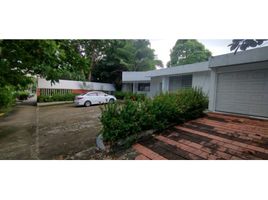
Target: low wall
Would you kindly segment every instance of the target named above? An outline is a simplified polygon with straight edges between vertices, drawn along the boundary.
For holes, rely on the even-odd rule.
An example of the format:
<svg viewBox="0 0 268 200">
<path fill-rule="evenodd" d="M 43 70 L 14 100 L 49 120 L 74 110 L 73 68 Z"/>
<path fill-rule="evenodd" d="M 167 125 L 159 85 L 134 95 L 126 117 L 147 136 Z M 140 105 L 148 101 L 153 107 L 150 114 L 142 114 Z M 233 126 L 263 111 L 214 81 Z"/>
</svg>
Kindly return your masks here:
<svg viewBox="0 0 268 200">
<path fill-rule="evenodd" d="M 110 93 L 116 90 L 113 84 L 105 83 L 93 82 L 81 81 L 63 80 L 59 80 L 59 82 L 54 83 L 54 84 L 42 78 L 38 78 L 37 85 L 37 96 L 41 95 L 40 94 L 40 93 L 45 92 L 49 94 L 52 93 L 59 93 L 61 94 L 66 93 L 70 93 L 79 94 L 84 93 L 88 91 L 96 90 L 101 91 L 105 91 Z"/>
</svg>

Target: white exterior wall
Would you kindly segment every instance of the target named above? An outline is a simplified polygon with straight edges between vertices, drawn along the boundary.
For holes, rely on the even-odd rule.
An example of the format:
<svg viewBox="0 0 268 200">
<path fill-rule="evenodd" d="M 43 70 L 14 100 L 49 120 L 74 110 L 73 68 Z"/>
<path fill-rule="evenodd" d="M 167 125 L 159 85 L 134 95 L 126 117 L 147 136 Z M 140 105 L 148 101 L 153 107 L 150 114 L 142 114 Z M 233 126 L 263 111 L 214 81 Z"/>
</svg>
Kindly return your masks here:
<svg viewBox="0 0 268 200">
<path fill-rule="evenodd" d="M 128 82 L 143 81 L 150 81 L 150 77 L 146 76 L 148 75 L 148 71 L 144 72 L 139 72 L 133 71 L 135 72 L 128 71 L 127 72 L 123 72 L 122 75 L 122 82 Z"/>
<path fill-rule="evenodd" d="M 75 81 L 65 80 L 59 80 L 59 82 L 54 84 L 51 84 L 51 82 L 41 78 L 38 78 L 38 88 L 40 89 L 44 88 L 51 89 L 77 89 L 92 90 L 96 90 L 111 91 L 115 91 L 115 88 L 113 84 L 104 83 L 92 82 Z"/>
<path fill-rule="evenodd" d="M 204 94 L 209 95 L 210 88 L 210 84 L 211 80 L 210 81 L 211 72 L 209 71 L 205 71 L 207 72 L 201 72 L 193 73 L 192 83 L 192 87 L 197 87 L 201 88 L 204 93 Z"/>
<path fill-rule="evenodd" d="M 156 95 L 160 94 L 161 90 L 160 89 L 160 84 L 162 81 L 162 77 L 152 77 L 151 80 L 150 91 L 149 96 L 152 97 Z"/>
</svg>

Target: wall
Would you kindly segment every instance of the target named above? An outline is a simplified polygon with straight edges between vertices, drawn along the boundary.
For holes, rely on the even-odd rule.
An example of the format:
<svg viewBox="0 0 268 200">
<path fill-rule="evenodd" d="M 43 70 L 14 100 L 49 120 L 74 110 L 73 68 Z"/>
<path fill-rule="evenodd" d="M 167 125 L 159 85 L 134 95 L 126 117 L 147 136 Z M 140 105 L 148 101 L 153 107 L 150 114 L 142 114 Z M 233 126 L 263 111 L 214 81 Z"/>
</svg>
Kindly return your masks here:
<svg viewBox="0 0 268 200">
<path fill-rule="evenodd" d="M 122 91 L 125 92 L 132 92 L 133 90 L 133 83 L 123 83 L 122 86 Z"/>
<path fill-rule="evenodd" d="M 64 80 L 59 80 L 59 82 L 54 84 L 51 84 L 51 82 L 41 78 L 38 78 L 38 88 L 58 89 L 64 89 L 83 90 L 96 90 L 111 91 L 115 91 L 114 85 L 112 84 L 105 83 L 89 82 Z"/>
<path fill-rule="evenodd" d="M 122 75 L 122 82 L 126 82 L 141 81 L 150 81 L 150 77 L 147 76 L 149 71 L 142 72 L 138 72 L 134 71 L 136 72 L 126 71 L 128 72 L 123 72 Z"/>
<path fill-rule="evenodd" d="M 79 94 L 94 90 L 98 90 L 105 91 L 109 93 L 115 91 L 114 85 L 112 84 L 105 83 L 89 82 L 77 81 L 63 80 L 59 80 L 59 82 L 54 84 L 51 84 L 51 82 L 41 78 L 38 78 L 37 91 L 37 96 L 39 96 L 42 91 L 47 94 L 58 93 L 62 93 L 70 92 L 75 94 Z"/>
<path fill-rule="evenodd" d="M 160 94 L 161 90 L 160 89 L 160 84 L 162 81 L 162 77 L 152 77 L 151 80 L 150 91 L 149 96 L 152 97 L 158 94 Z"/>
<path fill-rule="evenodd" d="M 202 90 L 205 94 L 209 96 L 210 86 L 211 78 L 210 77 L 211 71 L 207 71 L 205 72 L 201 72 L 193 73 L 192 86 L 193 87 L 198 87 L 202 88 Z"/>
</svg>

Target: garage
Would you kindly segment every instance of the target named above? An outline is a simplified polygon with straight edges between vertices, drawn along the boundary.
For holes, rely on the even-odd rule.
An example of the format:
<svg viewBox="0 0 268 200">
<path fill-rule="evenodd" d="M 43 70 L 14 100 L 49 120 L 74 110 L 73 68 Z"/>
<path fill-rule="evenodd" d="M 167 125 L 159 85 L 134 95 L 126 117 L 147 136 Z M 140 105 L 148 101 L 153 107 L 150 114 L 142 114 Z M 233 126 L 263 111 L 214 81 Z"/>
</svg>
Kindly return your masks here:
<svg viewBox="0 0 268 200">
<path fill-rule="evenodd" d="M 216 56 L 212 57 L 209 62 L 209 67 L 211 70 L 209 101 L 209 110 L 214 111 L 238 114 L 249 116 L 263 117 L 268 118 L 268 47 L 263 47 L 244 51 Z"/>
<path fill-rule="evenodd" d="M 252 70 L 232 72 L 223 73 L 219 73 L 217 78 L 216 101 L 216 111 L 221 111 L 235 113 L 255 116 L 268 117 L 268 69 L 261 69 L 259 70 Z"/>
</svg>

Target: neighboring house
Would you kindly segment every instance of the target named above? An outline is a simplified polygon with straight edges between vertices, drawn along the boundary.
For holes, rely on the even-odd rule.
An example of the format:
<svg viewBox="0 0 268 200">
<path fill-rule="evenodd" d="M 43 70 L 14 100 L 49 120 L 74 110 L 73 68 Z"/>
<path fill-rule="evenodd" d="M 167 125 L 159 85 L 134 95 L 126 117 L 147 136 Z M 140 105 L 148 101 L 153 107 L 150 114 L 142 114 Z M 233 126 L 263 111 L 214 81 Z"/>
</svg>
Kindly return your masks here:
<svg viewBox="0 0 268 200">
<path fill-rule="evenodd" d="M 51 83 L 51 82 L 41 78 L 38 78 L 37 83 L 37 96 L 42 95 L 63 94 L 68 93 L 79 94 L 94 90 L 103 91 L 110 94 L 111 93 L 115 91 L 115 88 L 113 84 L 103 83 L 94 82 L 78 81 L 64 80 L 60 80 L 54 84 Z"/>
<path fill-rule="evenodd" d="M 263 47 L 245 51 L 221 55 L 219 56 L 211 57 L 208 62 L 204 62 L 156 70 L 148 71 L 144 76 L 150 79 L 150 89 L 147 93 L 148 96 L 152 97 L 162 92 L 169 92 L 178 90 L 182 88 L 193 87 L 200 87 L 209 97 L 209 110 L 242 114 L 255 116 L 268 117 L 268 47 Z M 124 84 L 129 84 L 140 81 L 138 77 L 133 74 L 138 72 L 123 72 L 123 89 L 125 88 Z"/>
</svg>

